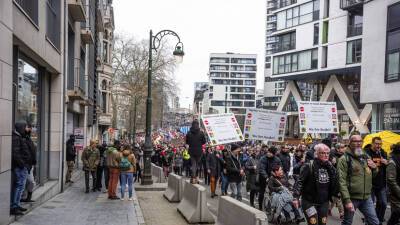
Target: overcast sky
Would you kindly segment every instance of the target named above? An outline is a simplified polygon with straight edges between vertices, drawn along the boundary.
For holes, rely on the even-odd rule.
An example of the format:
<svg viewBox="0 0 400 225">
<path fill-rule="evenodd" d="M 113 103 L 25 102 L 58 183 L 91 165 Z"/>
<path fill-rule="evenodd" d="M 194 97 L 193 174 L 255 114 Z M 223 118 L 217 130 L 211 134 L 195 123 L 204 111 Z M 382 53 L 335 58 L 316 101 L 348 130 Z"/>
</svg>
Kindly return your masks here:
<svg viewBox="0 0 400 225">
<path fill-rule="evenodd" d="M 179 64 L 175 74 L 180 90 L 179 94 L 181 107 L 187 108 L 193 101 L 194 90 L 193 83 L 197 81 L 208 81 L 207 73 L 210 53 L 223 53 L 228 52 L 256 54 L 258 58 L 257 89 L 263 89 L 263 65 L 265 34 L 265 0 L 113 0 L 116 32 L 131 35 L 136 39 L 148 39 L 150 28 L 155 33 L 163 29 L 171 29 L 179 35 L 184 45 L 185 55 L 183 62 Z M 176 40 L 172 36 L 168 41 L 175 46 Z"/>
</svg>

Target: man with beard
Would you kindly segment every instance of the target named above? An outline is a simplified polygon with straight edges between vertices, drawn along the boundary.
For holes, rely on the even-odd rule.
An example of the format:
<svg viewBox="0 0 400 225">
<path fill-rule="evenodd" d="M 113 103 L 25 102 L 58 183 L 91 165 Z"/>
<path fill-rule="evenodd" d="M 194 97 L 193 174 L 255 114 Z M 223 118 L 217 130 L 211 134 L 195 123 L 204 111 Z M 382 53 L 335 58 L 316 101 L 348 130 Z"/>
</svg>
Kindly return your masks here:
<svg viewBox="0 0 400 225">
<path fill-rule="evenodd" d="M 263 211 L 263 206 L 264 196 L 267 184 L 267 180 L 271 175 L 272 170 L 273 166 L 277 165 L 281 165 L 281 163 L 280 159 L 276 156 L 277 148 L 273 146 L 272 146 L 266 150 L 266 154 L 265 155 L 261 157 L 260 161 L 259 178 L 259 193 L 258 197 L 259 209 Z M 266 146 L 261 147 L 265 150 L 268 147 Z"/>
<path fill-rule="evenodd" d="M 332 150 L 330 156 L 330 160 L 332 164 L 336 169 L 337 167 L 337 163 L 340 157 L 344 154 L 346 150 L 346 146 L 344 144 L 338 143 L 335 145 L 335 149 Z M 331 215 L 331 211 L 335 205 L 338 209 L 340 218 L 342 221 L 344 214 L 344 210 L 342 202 L 340 197 L 333 196 L 331 204 L 330 206 L 329 215 Z"/>
<path fill-rule="evenodd" d="M 352 225 L 354 215 L 357 208 L 361 211 L 365 218 L 366 222 L 370 225 L 379 225 L 380 223 L 375 211 L 373 202 L 371 197 L 372 183 L 372 179 L 377 173 L 376 164 L 371 160 L 369 156 L 364 153 L 361 147 L 362 145 L 362 137 L 358 134 L 353 134 L 350 138 L 349 150 L 348 148 L 344 155 L 339 159 L 337 167 L 338 168 L 339 186 L 341 195 L 345 208 L 344 218 L 341 225 Z"/>
<path fill-rule="evenodd" d="M 297 180 L 299 175 L 300 175 L 300 170 L 303 165 L 304 165 L 305 161 L 305 151 L 306 147 L 302 144 L 300 144 L 296 150 L 295 152 L 294 159 L 293 173 L 293 177 L 296 181 Z"/>
<path fill-rule="evenodd" d="M 329 207 L 329 202 L 332 196 L 336 195 L 337 189 L 336 171 L 332 164 L 329 161 L 329 157 L 330 151 L 329 147 L 321 143 L 314 146 L 317 157 L 313 160 L 305 164 L 301 169 L 300 175 L 295 185 L 294 192 L 294 197 L 298 200 L 301 195 L 302 202 L 302 206 L 308 225 L 326 225 Z M 295 206 L 299 205 L 298 201 L 294 201 Z"/>
</svg>

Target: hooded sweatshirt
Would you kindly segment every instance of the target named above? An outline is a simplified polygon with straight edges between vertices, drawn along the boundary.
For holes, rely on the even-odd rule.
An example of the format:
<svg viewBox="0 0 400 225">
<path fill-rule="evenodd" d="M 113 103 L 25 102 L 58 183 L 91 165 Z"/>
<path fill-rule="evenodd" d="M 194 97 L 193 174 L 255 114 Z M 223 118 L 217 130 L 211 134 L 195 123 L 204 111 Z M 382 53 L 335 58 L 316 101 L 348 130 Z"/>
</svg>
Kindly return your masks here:
<svg viewBox="0 0 400 225">
<path fill-rule="evenodd" d="M 25 137 L 26 133 L 25 130 L 27 123 L 22 121 L 21 122 L 17 122 L 15 125 L 15 129 L 12 134 L 12 168 L 27 168 L 27 170 L 30 166 L 31 159 L 31 155 L 27 141 Z"/>
</svg>

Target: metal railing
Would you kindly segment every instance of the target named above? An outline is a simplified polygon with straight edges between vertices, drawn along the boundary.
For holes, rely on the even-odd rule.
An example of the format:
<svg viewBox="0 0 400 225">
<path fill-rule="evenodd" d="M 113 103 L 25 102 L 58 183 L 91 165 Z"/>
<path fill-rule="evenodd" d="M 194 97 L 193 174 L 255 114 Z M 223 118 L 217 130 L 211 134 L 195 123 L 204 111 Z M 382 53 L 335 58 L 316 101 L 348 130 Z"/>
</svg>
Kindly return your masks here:
<svg viewBox="0 0 400 225">
<path fill-rule="evenodd" d="M 340 7 L 341 9 L 345 9 L 360 5 L 362 5 L 364 2 L 364 0 L 341 0 L 340 3 Z"/>
<path fill-rule="evenodd" d="M 272 50 L 274 54 L 275 53 L 295 49 L 296 45 L 296 42 L 295 41 L 291 41 L 289 42 L 281 42 L 275 43 L 275 45 Z"/>
<path fill-rule="evenodd" d="M 361 35 L 362 35 L 363 25 L 362 23 L 358 23 L 360 24 L 348 25 L 347 36 L 350 37 Z"/>
<path fill-rule="evenodd" d="M 298 3 L 297 2 L 297 0 L 279 0 L 277 4 L 277 8 L 282 8 L 290 5 Z"/>
<path fill-rule="evenodd" d="M 14 1 L 26 14 L 37 26 L 38 24 L 38 0 L 14 0 Z"/>
</svg>

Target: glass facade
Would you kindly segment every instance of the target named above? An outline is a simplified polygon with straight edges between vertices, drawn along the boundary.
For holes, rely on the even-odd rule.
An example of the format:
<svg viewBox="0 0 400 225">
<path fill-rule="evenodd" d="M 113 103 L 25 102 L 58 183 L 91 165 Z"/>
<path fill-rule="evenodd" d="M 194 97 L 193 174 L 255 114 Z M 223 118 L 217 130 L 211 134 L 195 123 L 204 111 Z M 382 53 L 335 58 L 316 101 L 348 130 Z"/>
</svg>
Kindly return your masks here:
<svg viewBox="0 0 400 225">
<path fill-rule="evenodd" d="M 387 38 L 386 61 L 386 68 L 385 81 L 389 82 L 394 81 L 400 81 L 400 3 L 398 3 L 390 6 L 389 5 L 388 12 Z"/>
<path fill-rule="evenodd" d="M 279 74 L 295 72 L 308 70 L 315 69 L 317 68 L 318 60 L 318 50 L 316 49 L 313 49 L 309 50 L 293 53 L 273 57 L 273 74 Z"/>
<path fill-rule="evenodd" d="M 307 3 L 282 11 L 277 13 L 277 30 L 280 30 L 292 27 L 319 19 L 319 0 L 315 1 L 311 1 Z"/>
<path fill-rule="evenodd" d="M 359 63 L 361 62 L 362 52 L 362 40 L 360 39 L 352 41 L 351 41 L 347 43 L 347 52 L 346 63 L 348 64 Z"/>
</svg>

